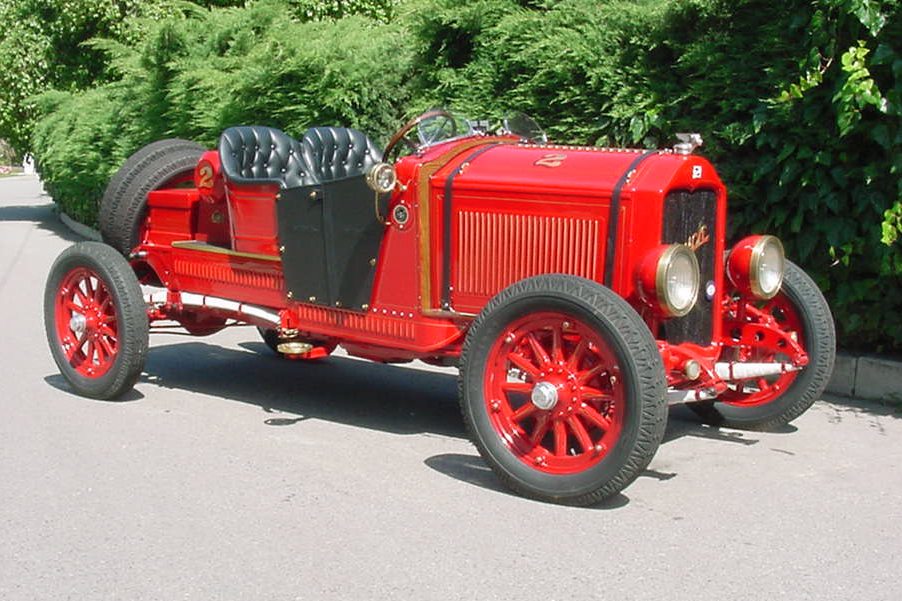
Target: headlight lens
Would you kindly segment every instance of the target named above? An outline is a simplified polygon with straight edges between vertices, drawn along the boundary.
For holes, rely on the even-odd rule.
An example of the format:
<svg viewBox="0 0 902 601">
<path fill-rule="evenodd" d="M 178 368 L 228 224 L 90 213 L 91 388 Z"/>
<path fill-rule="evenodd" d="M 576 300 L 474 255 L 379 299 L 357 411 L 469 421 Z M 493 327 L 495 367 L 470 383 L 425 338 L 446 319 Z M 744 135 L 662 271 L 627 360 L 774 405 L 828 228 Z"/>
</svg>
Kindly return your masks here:
<svg viewBox="0 0 902 601">
<path fill-rule="evenodd" d="M 781 288 L 785 265 L 784 251 L 781 242 L 774 236 L 761 236 L 752 250 L 750 267 L 751 285 L 752 291 L 756 296 L 767 299 L 771 298 L 777 294 Z"/>
<path fill-rule="evenodd" d="M 375 191 L 381 194 L 391 192 L 394 188 L 397 182 L 397 176 L 394 167 L 387 163 L 378 163 L 371 168 L 367 175 L 367 184 Z"/>
<path fill-rule="evenodd" d="M 656 280 L 656 289 L 658 300 L 670 315 L 680 317 L 689 313 L 696 303 L 700 279 L 698 262 L 694 252 L 685 245 L 679 244 L 670 246 L 662 255 L 658 262 Z"/>
<path fill-rule="evenodd" d="M 726 268 L 729 279 L 740 293 L 768 300 L 778 294 L 781 288 L 785 266 L 785 259 L 783 247 L 779 239 L 769 235 L 753 235 L 743 239 L 733 247 L 727 260 Z"/>
<path fill-rule="evenodd" d="M 647 252 L 637 267 L 636 276 L 637 290 L 641 299 L 658 314 L 664 318 L 681 317 L 690 312 L 696 303 L 700 282 L 699 265 L 695 254 L 686 244 L 659 245 Z"/>
</svg>

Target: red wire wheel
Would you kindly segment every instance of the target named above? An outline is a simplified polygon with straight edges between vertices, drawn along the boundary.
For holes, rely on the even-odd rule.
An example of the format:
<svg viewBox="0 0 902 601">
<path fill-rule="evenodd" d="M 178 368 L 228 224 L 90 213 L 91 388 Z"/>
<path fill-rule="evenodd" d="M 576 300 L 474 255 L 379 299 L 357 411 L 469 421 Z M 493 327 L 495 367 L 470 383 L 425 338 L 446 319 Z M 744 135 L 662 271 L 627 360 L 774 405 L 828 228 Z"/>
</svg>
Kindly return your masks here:
<svg viewBox="0 0 902 601">
<path fill-rule="evenodd" d="M 687 404 L 708 423 L 754 430 L 769 430 L 780 429 L 806 411 L 821 395 L 831 377 L 835 356 L 835 327 L 829 307 L 820 290 L 807 274 L 793 263 L 787 261 L 781 292 L 762 306 L 764 312 L 773 318 L 777 327 L 785 332 L 796 332 L 800 344 L 808 355 L 808 364 L 800 370 L 774 377 L 749 379 L 735 383 L 716 400 Z M 751 362 L 781 361 L 787 356 L 775 351 L 756 351 L 741 360 Z M 732 339 L 729 332 L 725 330 L 723 360 L 737 360 L 737 350 L 729 347 Z M 740 299 L 736 302 L 757 302 L 750 299 Z"/>
<path fill-rule="evenodd" d="M 546 501 L 577 505 L 593 504 L 618 493 L 640 474 L 653 457 L 664 431 L 666 417 L 664 369 L 653 337 L 640 317 L 621 297 L 595 282 L 569 275 L 549 274 L 529 278 L 513 284 L 490 301 L 470 327 L 462 352 L 460 383 L 462 411 L 472 439 L 483 458 L 503 482 L 518 493 Z"/>
<path fill-rule="evenodd" d="M 484 382 L 486 408 L 495 431 L 521 461 L 539 470 L 557 474 L 568 474 L 580 472 L 600 462 L 617 443 L 623 426 L 624 410 L 624 389 L 617 376 L 620 371 L 617 360 L 601 336 L 582 321 L 563 313 L 543 312 L 521 317 L 508 325 L 506 336 L 499 337 L 489 353 Z"/>
<path fill-rule="evenodd" d="M 96 242 L 84 242 L 72 246 L 61 254 L 52 267 L 45 289 L 45 326 L 51 353 L 61 373 L 77 393 L 94 398 L 113 398 L 131 388 L 143 368 L 148 342 L 148 321 L 145 304 L 136 276 L 124 258 L 111 247 Z"/>
<path fill-rule="evenodd" d="M 119 346 L 119 334 L 115 304 L 107 286 L 97 273 L 87 267 L 76 267 L 65 274 L 58 288 L 55 311 L 56 333 L 70 367 L 85 378 L 98 378 L 106 374 L 115 362 Z"/>
<path fill-rule="evenodd" d="M 737 383 L 730 389 L 721 394 L 718 400 L 736 406 L 752 406 L 770 403 L 788 389 L 798 376 L 799 371 L 790 371 L 778 376 L 762 377 L 744 380 Z M 785 294 L 779 294 L 762 305 L 759 309 L 773 318 L 776 325 L 783 332 L 796 334 L 800 340 L 804 340 L 804 332 L 802 320 L 796 308 Z M 789 362 L 791 357 L 783 353 L 757 349 L 744 359 L 749 362 Z M 727 347 L 721 358 L 727 361 L 736 360 L 736 349 Z M 748 302 L 743 299 L 736 299 L 729 310 L 736 311 L 740 302 Z"/>
</svg>

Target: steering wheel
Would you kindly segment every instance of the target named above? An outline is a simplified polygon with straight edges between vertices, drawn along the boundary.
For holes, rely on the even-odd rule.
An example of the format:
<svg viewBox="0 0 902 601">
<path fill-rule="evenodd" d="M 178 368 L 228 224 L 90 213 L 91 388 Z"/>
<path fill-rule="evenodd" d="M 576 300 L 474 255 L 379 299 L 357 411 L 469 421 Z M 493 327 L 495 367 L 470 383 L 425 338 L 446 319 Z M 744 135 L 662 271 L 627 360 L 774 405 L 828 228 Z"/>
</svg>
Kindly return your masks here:
<svg viewBox="0 0 902 601">
<path fill-rule="evenodd" d="M 443 117 L 451 124 L 456 132 L 456 128 L 453 115 L 441 109 L 426 112 L 409 121 L 394 134 L 388 143 L 383 154 L 383 160 L 387 162 L 393 162 L 391 158 L 391 154 L 396 148 L 399 142 L 403 141 L 407 145 L 413 150 L 418 149 L 417 145 L 404 137 L 415 127 L 426 120 L 437 117 Z M 438 129 L 431 139 L 422 141 L 428 143 L 433 141 L 441 129 Z"/>
<path fill-rule="evenodd" d="M 453 116 L 446 115 L 440 115 L 431 119 L 422 121 L 417 126 L 417 135 L 422 146 L 428 146 L 433 144 L 442 140 L 450 139 L 456 136 L 458 132 L 457 124 Z"/>
</svg>

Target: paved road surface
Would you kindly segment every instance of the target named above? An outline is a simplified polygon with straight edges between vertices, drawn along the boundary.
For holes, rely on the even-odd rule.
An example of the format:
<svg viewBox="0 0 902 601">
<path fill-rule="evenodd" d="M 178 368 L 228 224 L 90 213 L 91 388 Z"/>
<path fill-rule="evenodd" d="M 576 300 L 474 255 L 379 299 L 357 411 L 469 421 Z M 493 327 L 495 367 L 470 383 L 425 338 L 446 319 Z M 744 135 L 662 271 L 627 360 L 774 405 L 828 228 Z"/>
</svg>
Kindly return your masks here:
<svg viewBox="0 0 902 601">
<path fill-rule="evenodd" d="M 902 474 L 902 415 L 863 401 L 819 402 L 785 432 L 766 434 L 700 427 L 683 408 L 674 409 L 665 440 L 648 471 L 612 503 L 589 509 L 565 508 L 522 499 L 502 489 L 465 438 L 451 373 L 384 366 L 336 356 L 316 365 L 286 363 L 269 356 L 251 328 L 236 328 L 208 338 L 154 336 L 145 372 L 134 393 L 121 402 L 96 402 L 70 394 L 47 353 L 40 308 L 45 276 L 55 256 L 77 238 L 60 225 L 33 177 L 0 179 L 0 350 L 0 600 L 361 600 L 400 599 L 449 601 L 623 599 L 708 600 L 896 600 L 902 598 Z"/>
</svg>

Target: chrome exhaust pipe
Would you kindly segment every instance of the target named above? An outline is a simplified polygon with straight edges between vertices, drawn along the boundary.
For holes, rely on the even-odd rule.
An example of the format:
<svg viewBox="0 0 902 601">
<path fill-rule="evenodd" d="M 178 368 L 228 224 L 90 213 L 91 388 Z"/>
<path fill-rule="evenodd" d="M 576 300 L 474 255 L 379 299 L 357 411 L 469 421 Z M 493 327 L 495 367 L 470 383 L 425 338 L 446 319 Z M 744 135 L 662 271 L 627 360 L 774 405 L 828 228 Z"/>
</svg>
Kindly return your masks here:
<svg viewBox="0 0 902 601">
<path fill-rule="evenodd" d="M 719 362 L 714 365 L 716 375 L 726 381 L 733 381 L 745 379 L 779 375 L 802 369 L 790 363 L 753 363 L 731 362 Z"/>
<path fill-rule="evenodd" d="M 222 298 L 186 292 L 171 292 L 177 302 L 184 306 L 217 309 L 231 312 L 241 316 L 248 316 L 271 324 L 277 327 L 281 326 L 281 319 L 278 312 L 262 307 Z M 150 305 L 155 304 L 166 304 L 169 300 L 170 291 L 158 290 L 145 295 L 145 302 Z"/>
</svg>

